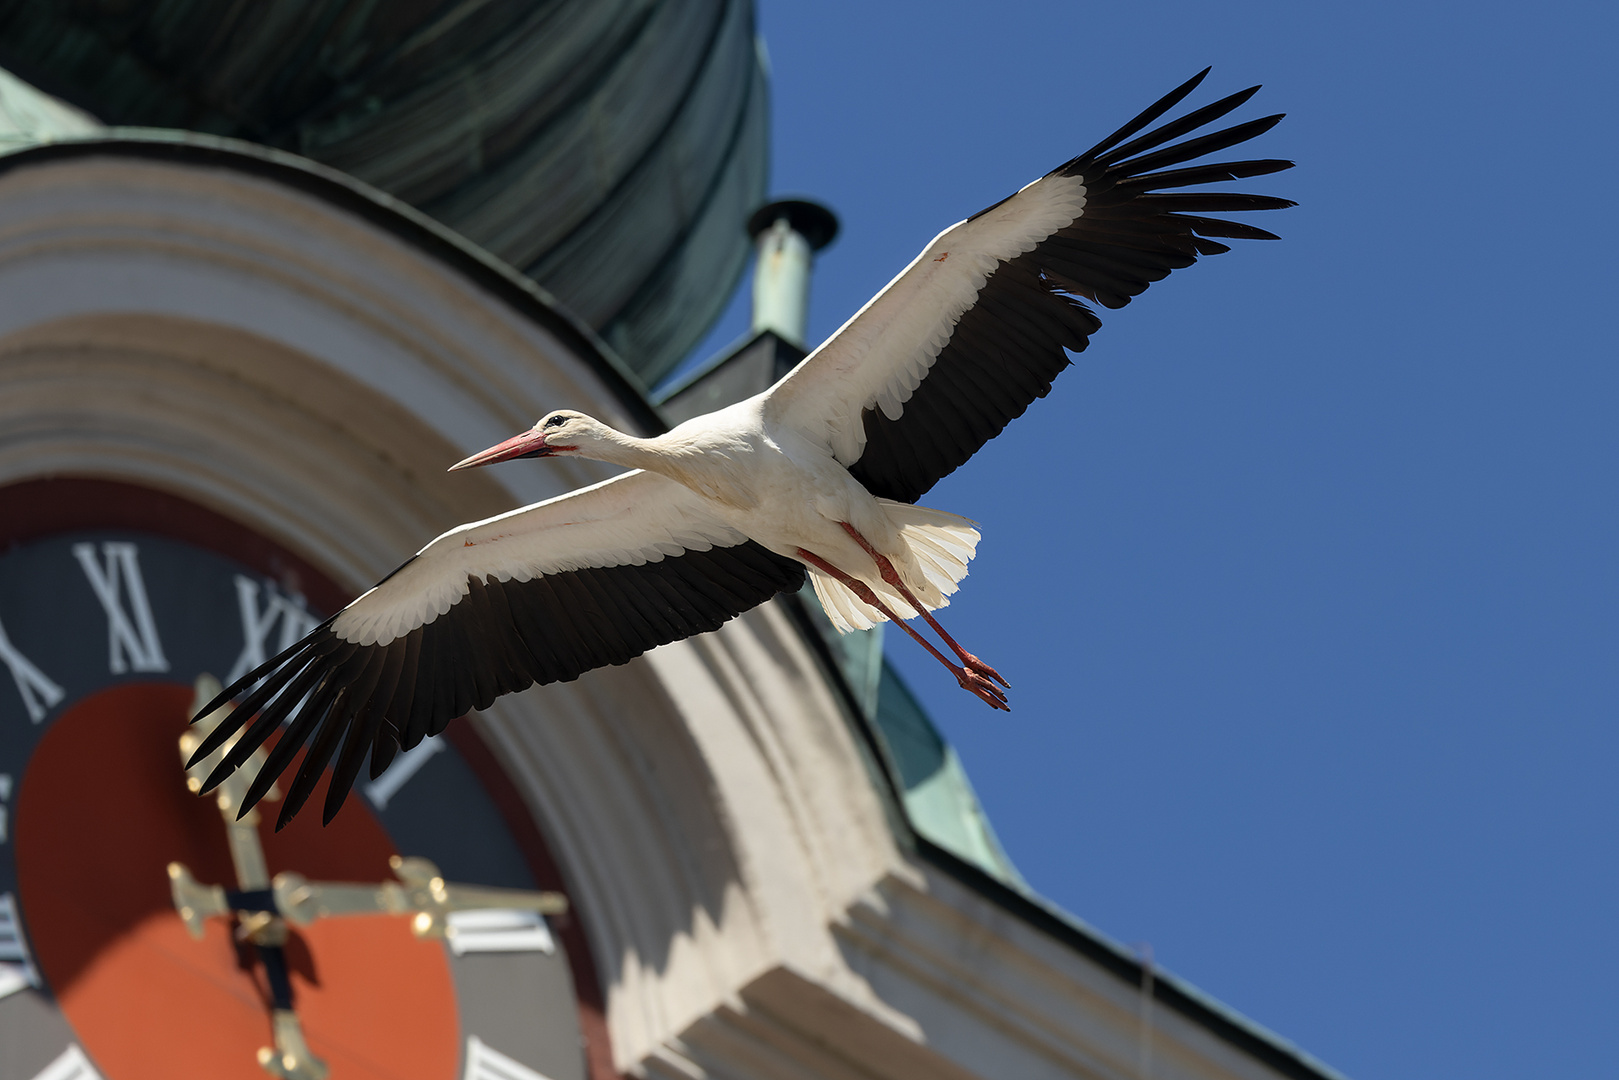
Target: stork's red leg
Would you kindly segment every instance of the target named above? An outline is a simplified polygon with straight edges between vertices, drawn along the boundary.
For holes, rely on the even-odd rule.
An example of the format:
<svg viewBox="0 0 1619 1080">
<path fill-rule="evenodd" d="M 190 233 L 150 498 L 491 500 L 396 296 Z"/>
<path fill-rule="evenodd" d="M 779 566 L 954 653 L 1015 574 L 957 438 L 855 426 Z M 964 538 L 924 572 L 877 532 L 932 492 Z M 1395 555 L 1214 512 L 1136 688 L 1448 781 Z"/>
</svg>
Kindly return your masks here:
<svg viewBox="0 0 1619 1080">
<path fill-rule="evenodd" d="M 881 613 L 911 636 L 955 675 L 959 684 L 996 709 L 1010 711 L 1000 688 L 976 671 L 954 664 L 904 620 L 886 606 L 869 586 L 803 548 L 798 548 L 798 555 L 804 561 L 830 575 L 852 590 L 858 598 Z"/>
<path fill-rule="evenodd" d="M 961 660 L 965 667 L 1010 689 L 1010 684 L 992 667 L 961 647 L 924 606 L 916 598 L 887 557 L 875 549 L 860 532 L 847 522 L 840 522 L 841 527 L 874 559 L 885 582 L 897 588 L 905 599 L 928 623 Z"/>
</svg>

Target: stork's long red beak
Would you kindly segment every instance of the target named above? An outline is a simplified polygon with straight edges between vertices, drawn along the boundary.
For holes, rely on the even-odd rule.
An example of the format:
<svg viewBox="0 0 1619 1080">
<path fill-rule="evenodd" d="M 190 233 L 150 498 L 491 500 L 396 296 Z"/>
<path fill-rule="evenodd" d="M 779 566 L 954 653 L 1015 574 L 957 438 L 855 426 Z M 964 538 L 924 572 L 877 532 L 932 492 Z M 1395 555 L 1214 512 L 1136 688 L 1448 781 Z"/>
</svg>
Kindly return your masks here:
<svg viewBox="0 0 1619 1080">
<path fill-rule="evenodd" d="M 539 431 L 529 430 L 465 459 L 450 467 L 447 472 L 497 463 L 520 458 L 554 456 L 555 449 L 546 445 L 543 434 Z"/>
</svg>

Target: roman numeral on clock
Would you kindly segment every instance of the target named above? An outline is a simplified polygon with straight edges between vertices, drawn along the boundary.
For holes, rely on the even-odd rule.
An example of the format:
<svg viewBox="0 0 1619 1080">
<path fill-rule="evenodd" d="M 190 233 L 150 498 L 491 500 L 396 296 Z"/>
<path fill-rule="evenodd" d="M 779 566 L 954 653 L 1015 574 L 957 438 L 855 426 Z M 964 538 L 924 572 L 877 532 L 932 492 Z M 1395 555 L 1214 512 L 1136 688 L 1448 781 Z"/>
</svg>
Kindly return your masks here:
<svg viewBox="0 0 1619 1080">
<path fill-rule="evenodd" d="M 261 610 L 259 602 L 260 585 L 252 579 L 239 574 L 234 577 L 242 623 L 244 646 L 232 669 L 223 681 L 228 686 L 272 656 L 295 643 L 316 626 L 320 621 L 303 608 L 301 601 L 294 601 L 269 588 L 264 589 L 266 600 Z M 279 619 L 281 626 L 279 643 L 272 648 L 267 643 Z"/>
<path fill-rule="evenodd" d="M 63 689 L 41 671 L 11 643 L 2 624 L 0 624 L 0 660 L 9 670 L 21 696 L 31 721 L 36 725 L 42 721 L 50 708 L 59 703 L 65 695 Z"/>
<path fill-rule="evenodd" d="M 550 1080 L 544 1074 L 492 1048 L 475 1035 L 469 1035 L 466 1046 L 463 1080 Z"/>
<path fill-rule="evenodd" d="M 32 1080 L 102 1080 L 101 1076 L 79 1045 L 74 1043 L 36 1075 Z"/>
<path fill-rule="evenodd" d="M 102 542 L 101 548 L 102 561 L 98 562 L 94 543 L 77 543 L 71 548 L 108 618 L 109 668 L 112 673 L 169 671 L 169 665 L 163 653 L 140 572 L 136 545 L 129 542 Z M 129 608 L 127 614 L 120 596 L 120 583 Z"/>
<path fill-rule="evenodd" d="M 445 743 L 435 736 L 428 736 L 412 749 L 399 754 L 380 777 L 365 786 L 364 791 L 377 810 L 385 810 L 393 796 L 424 766 L 431 757 L 445 749 Z"/>
<path fill-rule="evenodd" d="M 0 998 L 29 987 L 38 987 L 43 984 L 32 962 L 17 914 L 15 899 L 11 892 L 0 894 Z"/>
</svg>

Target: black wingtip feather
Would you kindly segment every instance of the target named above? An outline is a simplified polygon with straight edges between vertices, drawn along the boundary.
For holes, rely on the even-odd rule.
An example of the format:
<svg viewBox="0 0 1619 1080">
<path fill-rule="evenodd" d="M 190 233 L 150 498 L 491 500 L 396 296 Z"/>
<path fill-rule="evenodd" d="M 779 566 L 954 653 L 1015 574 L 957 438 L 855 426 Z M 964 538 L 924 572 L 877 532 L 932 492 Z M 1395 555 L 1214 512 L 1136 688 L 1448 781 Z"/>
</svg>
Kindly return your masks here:
<svg viewBox="0 0 1619 1080">
<path fill-rule="evenodd" d="M 356 709 L 364 706 L 365 692 L 358 685 L 339 694 L 318 728 L 283 802 L 275 827 L 278 832 L 285 827 L 305 804 L 324 772 L 341 736 L 352 722 Z"/>
<path fill-rule="evenodd" d="M 280 811 L 275 828 L 279 832 L 302 809 L 323 775 L 343 736 L 355 721 L 357 711 L 365 709 L 364 692 L 355 691 L 343 695 L 335 702 L 311 743 Z"/>
<path fill-rule="evenodd" d="M 397 732 L 391 732 L 385 727 L 374 736 L 368 773 L 369 778 L 373 781 L 377 780 L 393 762 L 400 748 Z"/>
<path fill-rule="evenodd" d="M 1259 211 L 1291 208 L 1298 205 L 1291 200 L 1268 196 L 1227 193 L 1177 193 L 1142 194 L 1139 201 L 1144 205 L 1169 212 L 1202 214 Z"/>
<path fill-rule="evenodd" d="M 1095 163 L 1101 166 L 1110 165 L 1189 133 L 1230 113 L 1253 97 L 1261 87 L 1257 85 L 1228 96 L 1168 123 L 1128 143 L 1097 157 Z"/>
<path fill-rule="evenodd" d="M 307 693 L 335 670 L 344 670 L 358 646 L 340 642 L 340 647 L 325 654 L 330 658 L 330 668 L 312 661 L 268 703 L 259 710 L 251 725 L 225 756 L 224 763 L 234 769 L 242 766 L 256 750 L 293 710 L 297 709 Z"/>
<path fill-rule="evenodd" d="M 309 701 L 295 714 L 252 781 L 238 814 L 238 819 L 256 805 L 285 770 L 311 733 L 324 721 L 331 706 L 362 670 L 365 660 L 349 652 L 344 660 L 323 672 Z M 233 754 L 242 749 L 240 743 Z"/>
<path fill-rule="evenodd" d="M 194 714 L 191 719 L 192 723 L 212 713 L 232 699 L 240 696 L 272 670 L 280 668 L 297 653 L 306 648 L 313 646 L 321 633 L 329 628 L 337 615 L 333 615 L 319 624 L 303 637 L 220 691 L 213 699 Z"/>
<path fill-rule="evenodd" d="M 1207 67 L 1163 97 L 1123 126 L 1094 146 L 1054 171 L 1062 171 L 1076 163 L 1093 159 L 1152 123 L 1176 105 L 1197 88 L 1212 70 L 1212 65 Z"/>
<path fill-rule="evenodd" d="M 1259 159 L 1245 161 L 1203 164 L 1180 169 L 1132 175 L 1117 182 L 1114 190 L 1126 192 L 1141 192 L 1230 181 L 1271 174 L 1295 167 L 1295 161 L 1280 159 Z"/>
<path fill-rule="evenodd" d="M 235 684 L 223 689 L 212 699 L 192 716 L 189 721 L 193 724 L 216 711 L 230 701 Z M 268 661 L 264 668 L 268 669 Z"/>
<path fill-rule="evenodd" d="M 346 736 L 330 775 L 322 815 L 322 825 L 329 825 L 348 797 L 365 757 L 365 751 L 374 741 L 376 731 L 383 723 L 382 713 L 376 702 L 368 702 L 363 705 L 359 713 L 351 722 Z"/>
<path fill-rule="evenodd" d="M 309 659 L 300 654 L 295 656 L 280 669 L 267 675 L 199 744 L 186 764 L 187 770 L 205 759 L 228 741 L 250 719 L 256 714 L 290 682 L 308 666 Z M 198 716 L 210 714 L 207 710 Z M 235 686 L 241 687 L 240 680 Z"/>
<path fill-rule="evenodd" d="M 1276 234 L 1250 225 L 1218 219 L 1198 217 L 1185 217 L 1184 219 L 1201 237 L 1220 237 L 1230 239 L 1263 240 L 1275 240 L 1280 239 Z"/>
<path fill-rule="evenodd" d="M 1112 168 L 1125 175 L 1133 175 L 1156 170 L 1230 147 L 1263 134 L 1271 129 L 1284 118 L 1286 114 L 1274 114 L 1179 143 L 1134 159 L 1113 163 Z"/>
</svg>

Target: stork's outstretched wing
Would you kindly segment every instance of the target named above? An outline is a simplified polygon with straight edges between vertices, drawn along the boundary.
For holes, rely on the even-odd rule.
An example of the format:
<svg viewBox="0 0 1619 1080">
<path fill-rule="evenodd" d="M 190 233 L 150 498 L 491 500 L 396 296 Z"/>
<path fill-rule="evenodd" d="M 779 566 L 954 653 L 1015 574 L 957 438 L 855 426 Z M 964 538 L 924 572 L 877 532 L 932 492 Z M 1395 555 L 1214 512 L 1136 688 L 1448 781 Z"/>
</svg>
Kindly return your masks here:
<svg viewBox="0 0 1619 1080">
<path fill-rule="evenodd" d="M 1256 137 L 1283 118 L 1271 116 L 1173 143 L 1241 106 L 1259 87 L 1232 95 L 1132 139 L 1186 97 L 1207 75 L 1207 68 L 1103 141 L 1006 199 L 942 233 L 888 286 L 768 393 L 767 419 L 819 439 L 876 496 L 913 503 L 1049 390 L 1053 379 L 1069 362 L 1065 351 L 1082 351 L 1101 322 L 1079 297 L 1116 309 L 1174 270 L 1230 248 L 1209 237 L 1275 239 L 1270 232 L 1202 214 L 1292 207 L 1289 201 L 1263 195 L 1163 191 L 1268 174 L 1291 167 L 1287 160 L 1250 160 L 1170 168 Z"/>
<path fill-rule="evenodd" d="M 235 710 L 197 749 L 192 762 L 203 759 L 251 720 L 252 724 L 206 782 L 209 789 L 242 764 L 284 720 L 287 728 L 249 790 L 242 812 L 256 804 L 308 740 L 310 746 L 281 810 L 278 828 L 298 811 L 335 755 L 323 816 L 328 822 L 340 807 L 370 748 L 372 777 L 381 773 L 400 746 L 411 747 L 472 708 L 485 709 L 499 696 L 539 683 L 571 680 L 588 669 L 625 662 L 654 646 L 710 630 L 779 593 L 803 586 L 803 565 L 772 553 L 713 517 L 702 499 L 674 481 L 647 472 L 631 472 L 597 485 L 448 532 L 298 643 L 226 689 L 201 715 L 239 697 Z"/>
</svg>

